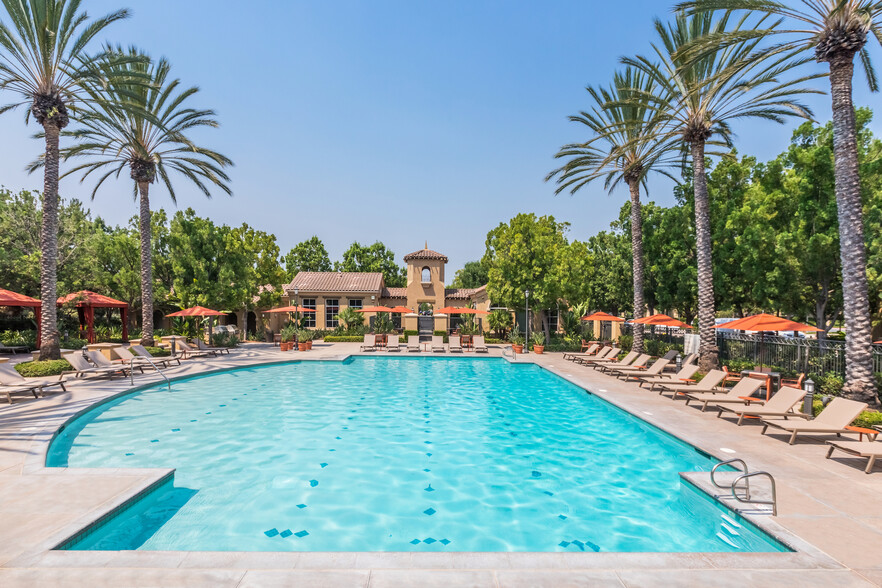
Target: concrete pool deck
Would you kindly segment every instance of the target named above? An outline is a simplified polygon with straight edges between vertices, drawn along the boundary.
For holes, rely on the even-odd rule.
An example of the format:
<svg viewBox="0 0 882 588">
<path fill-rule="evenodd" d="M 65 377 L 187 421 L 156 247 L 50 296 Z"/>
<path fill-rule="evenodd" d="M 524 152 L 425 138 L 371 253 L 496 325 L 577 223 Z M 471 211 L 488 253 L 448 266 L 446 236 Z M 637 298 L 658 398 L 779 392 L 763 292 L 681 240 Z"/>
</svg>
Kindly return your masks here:
<svg viewBox="0 0 882 588">
<path fill-rule="evenodd" d="M 130 390 L 129 380 L 69 381 L 68 393 L 50 391 L 45 398 L 0 406 L 0 585 L 5 587 L 45 585 L 84 586 L 363 586 L 380 587 L 403 586 L 691 586 L 701 584 L 716 586 L 882 586 L 882 468 L 869 475 L 863 473 L 864 461 L 844 456 L 825 459 L 826 448 L 821 438 L 807 438 L 790 447 L 782 435 L 761 436 L 755 423 L 740 427 L 694 408 L 564 361 L 561 354 L 519 356 L 518 362 L 532 361 L 719 458 L 741 457 L 754 470 L 771 471 L 778 483 L 778 517 L 773 517 L 754 507 L 745 512 L 761 512 L 750 519 L 798 550 L 793 553 L 650 554 L 634 553 L 325 553 L 175 552 L 124 551 L 118 552 L 56 551 L 52 548 L 169 474 L 170 470 L 45 468 L 42 461 L 54 431 L 72 416 L 113 395 Z M 188 361 L 166 372 L 171 377 L 186 377 L 212 370 L 294 360 L 340 359 L 358 353 L 358 344 L 317 344 L 311 353 L 283 353 L 267 344 L 249 344 L 225 357 Z M 136 386 L 163 381 L 158 374 L 136 375 Z M 707 475 L 689 478 L 706 486 Z M 501 349 L 491 349 L 491 355 L 501 356 Z"/>
</svg>

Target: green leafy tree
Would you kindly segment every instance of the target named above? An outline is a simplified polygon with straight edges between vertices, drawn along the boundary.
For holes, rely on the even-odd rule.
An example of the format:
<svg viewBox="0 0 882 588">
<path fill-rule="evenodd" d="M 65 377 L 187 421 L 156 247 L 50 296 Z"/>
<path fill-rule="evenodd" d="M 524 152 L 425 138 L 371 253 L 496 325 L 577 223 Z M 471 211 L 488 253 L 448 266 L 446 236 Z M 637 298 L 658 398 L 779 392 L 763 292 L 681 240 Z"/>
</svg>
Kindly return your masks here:
<svg viewBox="0 0 882 588">
<path fill-rule="evenodd" d="M 386 248 L 384 244 L 378 241 L 368 247 L 355 242 L 344 252 L 342 261 L 334 263 L 335 271 L 356 272 L 382 272 L 386 287 L 402 287 L 406 285 L 406 270 L 396 264 L 394 253 Z"/>
<path fill-rule="evenodd" d="M 280 285 L 286 276 L 279 261 L 280 251 L 274 235 L 251 228 L 246 223 L 240 227 L 231 232 L 232 239 L 229 245 L 234 247 L 244 255 L 245 263 L 240 290 L 243 296 L 242 305 L 243 310 L 240 324 L 244 334 L 247 330 L 248 308 L 271 307 L 281 301 Z"/>
<path fill-rule="evenodd" d="M 478 288 L 487 284 L 488 280 L 488 270 L 480 260 L 467 262 L 462 269 L 456 271 L 451 287 L 456 288 Z"/>
<path fill-rule="evenodd" d="M 489 327 L 493 330 L 498 338 L 503 339 L 506 337 L 506 333 L 513 327 L 513 316 L 508 310 L 500 309 L 494 309 L 487 318 Z"/>
<path fill-rule="evenodd" d="M 0 108 L 1 113 L 23 105 L 28 108 L 27 120 L 32 116 L 42 128 L 45 142 L 44 163 L 43 211 L 40 232 L 40 300 L 56 300 L 57 294 L 59 144 L 60 133 L 69 123 L 68 106 L 77 101 L 78 108 L 92 101 L 83 90 L 85 84 L 106 78 L 107 74 L 100 65 L 101 60 L 87 54 L 86 49 L 90 42 L 109 25 L 128 16 L 127 10 L 120 10 L 95 20 L 89 20 L 85 12 L 79 12 L 81 2 L 77 0 L 3 0 L 7 21 L 0 26 L 0 88 L 18 95 L 21 101 Z M 57 312 L 42 312 L 40 360 L 60 359 Z"/>
<path fill-rule="evenodd" d="M 641 184 L 646 191 L 646 178 L 651 171 L 673 178 L 668 170 L 678 162 L 673 153 L 677 142 L 657 131 L 657 110 L 638 98 L 644 94 L 652 95 L 657 88 L 654 78 L 635 68 L 628 68 L 623 72 L 616 73 L 613 84 L 608 88 L 587 88 L 592 100 L 591 110 L 569 118 L 587 127 L 590 137 L 587 142 L 563 146 L 555 158 L 567 158 L 567 163 L 547 175 L 546 180 L 556 179 L 559 186 L 555 193 L 568 189 L 573 194 L 597 179 L 604 179 L 606 188 L 611 192 L 623 182 L 630 192 L 633 312 L 635 318 L 644 317 L 644 260 L 640 190 Z M 643 325 L 634 325 L 632 351 L 643 353 Z"/>
<path fill-rule="evenodd" d="M 856 123 L 852 92 L 855 57 L 859 55 L 871 89 L 878 89 L 866 44 L 871 35 L 882 42 L 882 3 L 878 0 L 807 0 L 784 2 L 769 0 L 693 0 L 680 4 L 680 8 L 696 12 L 720 10 L 745 10 L 782 17 L 786 22 L 781 26 L 759 27 L 755 30 L 713 35 L 699 44 L 698 51 L 705 52 L 715 47 L 769 37 L 784 37 L 776 46 L 779 51 L 795 51 L 828 65 L 832 101 L 835 162 L 835 187 L 840 235 L 840 252 L 843 281 L 843 296 L 846 333 L 846 381 L 842 393 L 849 398 L 877 403 L 873 373 L 871 320 L 868 289 L 867 262 L 861 194 L 861 182 Z"/>
<path fill-rule="evenodd" d="M 486 241 L 486 251 L 483 261 L 489 269 L 488 296 L 496 303 L 512 308 L 524 308 L 526 290 L 530 290 L 530 307 L 539 317 L 547 336 L 550 336 L 547 311 L 556 307 L 563 294 L 559 267 L 562 257 L 558 250 L 567 248 L 568 244 L 565 234 L 569 224 L 557 222 L 552 216 L 538 217 L 534 214 L 521 213 L 506 223 L 502 223 L 488 233 Z"/>
<path fill-rule="evenodd" d="M 654 56 L 622 59 L 626 65 L 643 70 L 657 82 L 658 91 L 644 93 L 637 99 L 656 109 L 662 122 L 656 127 L 665 139 L 677 136 L 690 151 L 693 174 L 695 218 L 697 248 L 700 354 L 700 367 L 706 371 L 718 365 L 715 335 L 715 312 L 709 199 L 705 166 L 706 146 L 720 143 L 731 144 L 730 122 L 737 119 L 758 118 L 780 122 L 786 117 L 795 115 L 810 118 L 810 111 L 794 99 L 797 95 L 814 91 L 800 85 L 813 76 L 781 80 L 787 72 L 803 63 L 777 48 L 761 49 L 759 39 L 748 39 L 724 48 L 707 46 L 697 57 L 688 51 L 704 38 L 727 34 L 736 35 L 751 24 L 743 18 L 730 27 L 730 15 L 726 13 L 717 18 L 713 13 L 700 13 L 690 16 L 678 12 L 673 23 L 666 25 L 659 20 L 654 24 L 660 41 L 653 43 Z"/>
<path fill-rule="evenodd" d="M 210 186 L 214 185 L 230 195 L 229 178 L 222 168 L 233 164 L 228 158 L 214 151 L 196 145 L 187 135 L 196 128 L 219 126 L 212 111 L 194 109 L 185 104 L 199 90 L 195 87 L 180 89 L 180 79 L 169 79 L 170 65 L 164 58 L 152 65 L 146 57 L 133 48 L 126 54 L 120 49 L 108 51 L 108 70 L 118 70 L 122 75 L 112 77 L 110 83 L 89 85 L 91 98 L 80 118 L 81 126 L 71 133 L 79 142 L 63 151 L 64 158 L 85 157 L 88 161 L 73 168 L 68 174 L 83 172 L 83 181 L 91 174 L 99 174 L 92 197 L 108 178 L 117 177 L 127 168 L 140 206 L 142 319 L 142 345 L 153 345 L 153 297 L 151 217 L 149 194 L 150 185 L 160 178 L 172 200 L 177 201 L 170 173 L 181 174 L 207 197 L 211 197 Z M 150 80 L 149 86 L 139 82 L 141 78 Z"/>
<path fill-rule="evenodd" d="M 322 241 L 317 236 L 313 236 L 309 239 L 299 243 L 284 256 L 284 261 L 286 276 L 289 281 L 293 280 L 296 275 L 301 271 L 316 272 L 328 272 L 332 270 L 332 265 L 327 251 Z"/>
</svg>

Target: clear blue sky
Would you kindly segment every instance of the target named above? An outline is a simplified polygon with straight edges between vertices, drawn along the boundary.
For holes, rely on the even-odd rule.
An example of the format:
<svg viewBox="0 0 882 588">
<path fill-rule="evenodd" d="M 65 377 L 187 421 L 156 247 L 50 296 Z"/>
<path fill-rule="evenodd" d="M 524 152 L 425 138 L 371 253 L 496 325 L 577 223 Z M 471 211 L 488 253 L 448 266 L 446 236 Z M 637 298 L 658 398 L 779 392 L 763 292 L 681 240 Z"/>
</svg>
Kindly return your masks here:
<svg viewBox="0 0 882 588">
<path fill-rule="evenodd" d="M 449 273 L 483 254 L 486 231 L 522 211 L 549 214 L 572 224 L 570 238 L 584 239 L 609 225 L 627 194 L 607 195 L 600 184 L 574 196 L 553 196 L 553 186 L 542 179 L 555 165 L 553 155 L 562 144 L 586 138 L 579 127 L 566 118 L 588 105 L 585 84 L 607 84 L 621 55 L 649 52 L 653 16 L 667 17 L 674 0 L 512 2 L 478 0 L 445 2 L 403 1 L 134 0 L 86 0 L 83 4 L 92 16 L 128 5 L 133 17 L 108 29 L 106 40 L 139 46 L 152 55 L 170 59 L 175 77 L 202 90 L 193 104 L 216 109 L 222 128 L 199 133 L 199 140 L 233 158 L 233 196 L 207 200 L 178 179 L 178 207 L 190 207 L 218 222 L 237 225 L 243 222 L 276 234 L 283 253 L 296 243 L 317 233 L 335 259 L 354 239 L 366 243 L 382 240 L 400 257 L 427 244 L 450 257 Z M 22 170 L 42 148 L 23 123 L 23 112 L 0 116 L 0 183 L 12 189 L 42 187 L 42 176 L 29 176 Z M 783 127 L 770 123 L 736 125 L 739 151 L 770 159 L 786 147 L 795 122 Z M 123 223 L 136 212 L 128 180 L 104 186 L 90 208 L 112 223 Z M 87 200 L 92 188 L 70 177 L 62 182 L 62 196 Z M 672 202 L 670 182 L 653 182 L 649 199 L 664 204 Z M 856 78 L 856 103 L 877 104 L 859 73 Z M 163 188 L 153 188 L 152 207 L 175 210 Z M 819 120 L 829 119 L 828 96 L 810 101 Z"/>
</svg>

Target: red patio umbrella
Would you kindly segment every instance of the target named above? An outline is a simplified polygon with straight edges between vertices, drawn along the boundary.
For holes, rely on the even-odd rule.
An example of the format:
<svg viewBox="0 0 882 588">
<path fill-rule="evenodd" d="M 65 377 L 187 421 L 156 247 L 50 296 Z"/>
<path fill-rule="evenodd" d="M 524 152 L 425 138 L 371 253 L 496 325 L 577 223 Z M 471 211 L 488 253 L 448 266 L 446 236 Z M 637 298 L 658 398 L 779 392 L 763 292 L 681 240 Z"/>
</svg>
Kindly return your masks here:
<svg viewBox="0 0 882 588">
<path fill-rule="evenodd" d="M 388 313 L 393 312 L 393 309 L 385 306 L 371 306 L 360 309 L 357 309 L 357 312 L 364 313 L 370 312 L 379 313 L 383 312 Z"/>
<path fill-rule="evenodd" d="M 210 309 L 200 306 L 196 306 L 189 308 L 166 315 L 168 317 L 210 317 L 223 316 L 227 314 L 223 312 Z M 212 324 L 209 320 L 209 341 L 211 340 L 212 334 Z"/>
<path fill-rule="evenodd" d="M 315 313 L 317 309 L 312 309 L 304 307 L 298 306 L 288 306 L 274 309 L 267 310 L 262 312 L 268 313 L 295 312 L 311 313 Z"/>
<path fill-rule="evenodd" d="M 406 307 L 402 306 L 397 306 L 392 308 L 389 312 L 399 314 L 407 314 L 412 312 L 412 310 Z"/>
<path fill-rule="evenodd" d="M 824 330 L 817 327 L 793 321 L 765 313 L 755 315 L 735 320 L 724 324 L 716 325 L 716 328 L 751 331 L 757 331 L 761 333 L 760 348 L 760 366 L 763 367 L 762 350 L 764 343 L 765 332 L 799 331 L 802 332 L 819 332 Z"/>
<path fill-rule="evenodd" d="M 632 322 L 642 324 L 657 326 L 661 326 L 681 328 L 692 328 L 691 325 L 665 314 L 658 314 L 633 320 Z"/>
<path fill-rule="evenodd" d="M 38 349 L 41 345 L 41 301 L 37 299 L 28 296 L 4 289 L 0 289 L 0 306 L 17 307 L 29 307 L 34 309 L 37 326 L 36 343 Z"/>
</svg>

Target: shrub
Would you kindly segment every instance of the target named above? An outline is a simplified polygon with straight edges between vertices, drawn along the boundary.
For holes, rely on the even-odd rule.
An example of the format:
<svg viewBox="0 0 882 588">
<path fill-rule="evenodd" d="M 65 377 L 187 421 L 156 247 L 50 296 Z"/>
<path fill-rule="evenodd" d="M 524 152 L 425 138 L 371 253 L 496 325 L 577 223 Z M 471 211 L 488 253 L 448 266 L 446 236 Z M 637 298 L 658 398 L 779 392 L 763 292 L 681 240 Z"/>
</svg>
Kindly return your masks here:
<svg viewBox="0 0 882 588">
<path fill-rule="evenodd" d="M 27 346 L 31 351 L 36 350 L 36 331 L 27 331 L 7 330 L 0 333 L 0 342 L 8 346 Z"/>
<path fill-rule="evenodd" d="M 212 335 L 211 344 L 216 347 L 223 347 L 230 348 L 238 346 L 239 341 L 238 336 L 227 333 L 217 333 Z"/>
<path fill-rule="evenodd" d="M 346 342 L 363 342 L 364 338 L 363 336 L 343 335 L 329 335 L 324 337 L 324 341 L 327 343 Z"/>
<path fill-rule="evenodd" d="M 840 395 L 843 387 L 844 387 L 844 379 L 839 374 L 832 372 L 827 372 L 825 375 L 819 376 L 816 382 L 817 389 L 821 394 L 836 396 Z"/>
<path fill-rule="evenodd" d="M 882 425 L 882 413 L 873 411 L 863 411 L 853 423 L 854 426 L 868 428 L 872 429 L 875 426 Z"/>
<path fill-rule="evenodd" d="M 88 344 L 88 340 L 71 337 L 67 339 L 62 339 L 60 342 L 60 347 L 63 349 L 79 350 Z"/>
<path fill-rule="evenodd" d="M 20 363 L 15 365 L 15 369 L 24 377 L 41 377 L 58 375 L 65 371 L 73 369 L 72 367 L 65 359 L 59 360 L 33 361 Z"/>
<path fill-rule="evenodd" d="M 169 349 L 158 347 L 151 346 L 145 348 L 149 353 L 155 357 L 166 357 L 172 355 Z"/>
</svg>

